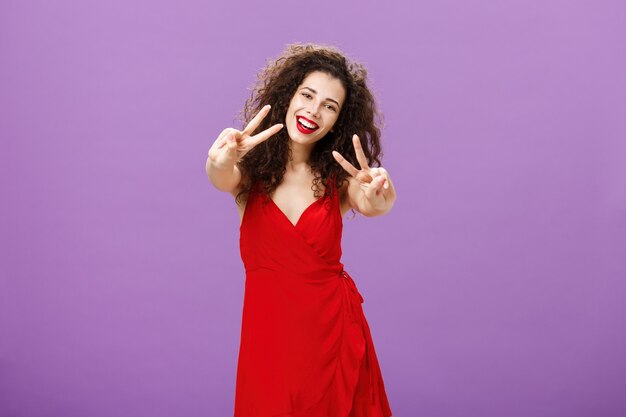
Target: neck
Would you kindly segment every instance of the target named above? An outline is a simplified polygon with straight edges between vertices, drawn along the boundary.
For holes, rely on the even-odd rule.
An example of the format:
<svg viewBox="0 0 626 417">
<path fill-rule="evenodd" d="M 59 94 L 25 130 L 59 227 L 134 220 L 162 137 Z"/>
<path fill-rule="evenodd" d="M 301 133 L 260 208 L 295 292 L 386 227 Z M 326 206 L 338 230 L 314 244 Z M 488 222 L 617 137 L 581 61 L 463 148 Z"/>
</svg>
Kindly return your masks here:
<svg viewBox="0 0 626 417">
<path fill-rule="evenodd" d="M 314 144 L 310 145 L 304 145 L 296 142 L 290 141 L 291 159 L 287 163 L 287 170 L 297 171 L 303 169 L 308 169 L 309 165 L 309 161 L 310 157 Z"/>
</svg>

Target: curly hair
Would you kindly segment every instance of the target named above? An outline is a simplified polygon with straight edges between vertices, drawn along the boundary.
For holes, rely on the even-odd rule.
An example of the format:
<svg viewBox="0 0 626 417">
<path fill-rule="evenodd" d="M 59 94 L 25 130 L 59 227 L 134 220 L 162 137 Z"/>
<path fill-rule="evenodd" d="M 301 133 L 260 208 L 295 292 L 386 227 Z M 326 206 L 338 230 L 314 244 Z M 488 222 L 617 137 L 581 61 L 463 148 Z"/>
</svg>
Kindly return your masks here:
<svg viewBox="0 0 626 417">
<path fill-rule="evenodd" d="M 284 123 L 288 107 L 298 87 L 311 72 L 320 71 L 338 79 L 346 90 L 345 101 L 333 129 L 315 144 L 310 156 L 309 164 L 314 175 L 312 189 L 316 198 L 320 197 L 320 181 L 327 186 L 330 179 L 334 180 L 339 189 L 350 175 L 333 158 L 332 151 L 336 150 L 355 167 L 359 167 L 352 141 L 352 135 L 357 133 L 370 168 L 381 166 L 382 151 L 380 143 L 382 116 L 377 109 L 374 97 L 367 85 L 367 70 L 362 64 L 350 60 L 336 47 L 310 43 L 306 44 L 289 44 L 277 58 L 268 60 L 264 69 L 258 74 L 256 83 L 240 115 L 245 126 L 267 103 L 272 105 L 270 112 L 252 134 L 256 134 L 278 123 Z M 242 176 L 241 187 L 236 197 L 238 204 L 257 182 L 261 184 L 263 194 L 270 195 L 282 181 L 291 152 L 288 133 L 285 128 L 248 152 L 238 163 Z M 326 186 L 326 192 L 333 188 Z"/>
</svg>

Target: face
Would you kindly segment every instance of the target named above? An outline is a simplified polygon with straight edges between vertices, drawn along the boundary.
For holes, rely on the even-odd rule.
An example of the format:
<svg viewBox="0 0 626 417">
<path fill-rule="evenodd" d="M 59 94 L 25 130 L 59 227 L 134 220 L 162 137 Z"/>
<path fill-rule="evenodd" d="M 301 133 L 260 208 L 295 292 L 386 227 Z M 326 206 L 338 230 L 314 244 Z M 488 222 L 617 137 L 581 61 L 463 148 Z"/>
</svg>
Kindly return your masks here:
<svg viewBox="0 0 626 417">
<path fill-rule="evenodd" d="M 291 101 L 286 114 L 285 125 L 291 140 L 303 144 L 311 144 L 323 138 L 333 127 L 337 120 L 345 100 L 346 92 L 340 80 L 320 71 L 316 71 L 309 74 L 298 87 Z"/>
</svg>

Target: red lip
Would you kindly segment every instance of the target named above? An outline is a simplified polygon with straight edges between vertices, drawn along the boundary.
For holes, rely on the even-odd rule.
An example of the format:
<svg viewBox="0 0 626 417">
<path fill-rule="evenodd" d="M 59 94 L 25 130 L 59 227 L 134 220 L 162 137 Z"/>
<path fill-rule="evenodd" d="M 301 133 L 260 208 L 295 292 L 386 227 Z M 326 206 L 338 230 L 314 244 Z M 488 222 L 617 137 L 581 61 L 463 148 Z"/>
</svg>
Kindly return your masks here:
<svg viewBox="0 0 626 417">
<path fill-rule="evenodd" d="M 309 134 L 317 130 L 319 127 L 316 123 L 302 116 L 296 116 L 296 125 L 299 131 L 305 134 Z M 314 129 L 309 129 L 305 127 L 298 122 L 298 118 L 301 118 L 312 124 L 316 126 L 316 128 Z"/>
</svg>

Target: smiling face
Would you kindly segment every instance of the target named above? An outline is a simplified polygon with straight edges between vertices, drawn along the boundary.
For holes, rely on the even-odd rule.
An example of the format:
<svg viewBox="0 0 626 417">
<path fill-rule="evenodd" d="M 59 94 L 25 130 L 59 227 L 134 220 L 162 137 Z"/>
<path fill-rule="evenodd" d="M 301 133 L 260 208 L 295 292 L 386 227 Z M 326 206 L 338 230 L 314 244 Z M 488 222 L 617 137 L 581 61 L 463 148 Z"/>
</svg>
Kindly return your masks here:
<svg viewBox="0 0 626 417">
<path fill-rule="evenodd" d="M 337 120 L 344 103 L 346 92 L 340 80 L 320 71 L 314 71 L 308 75 L 298 87 L 291 101 L 286 114 L 285 125 L 291 140 L 303 144 L 312 144 L 323 138 L 332 128 Z"/>
</svg>

